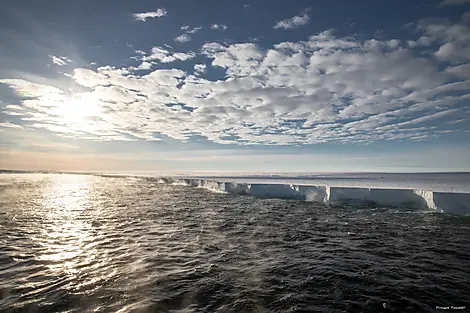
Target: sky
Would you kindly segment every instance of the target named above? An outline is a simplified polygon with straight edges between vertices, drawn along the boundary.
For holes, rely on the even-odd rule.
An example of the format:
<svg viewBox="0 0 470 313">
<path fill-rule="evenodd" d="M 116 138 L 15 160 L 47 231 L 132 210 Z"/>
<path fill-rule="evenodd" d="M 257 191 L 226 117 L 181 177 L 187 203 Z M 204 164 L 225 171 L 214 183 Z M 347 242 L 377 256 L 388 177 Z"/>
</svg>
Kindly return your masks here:
<svg viewBox="0 0 470 313">
<path fill-rule="evenodd" d="M 222 0 L 188 1 L 101 1 L 3 0 L 0 5 L 0 169 L 99 171 L 213 172 L 407 172 L 470 171 L 470 0 L 320 1 L 240 1 Z"/>
</svg>

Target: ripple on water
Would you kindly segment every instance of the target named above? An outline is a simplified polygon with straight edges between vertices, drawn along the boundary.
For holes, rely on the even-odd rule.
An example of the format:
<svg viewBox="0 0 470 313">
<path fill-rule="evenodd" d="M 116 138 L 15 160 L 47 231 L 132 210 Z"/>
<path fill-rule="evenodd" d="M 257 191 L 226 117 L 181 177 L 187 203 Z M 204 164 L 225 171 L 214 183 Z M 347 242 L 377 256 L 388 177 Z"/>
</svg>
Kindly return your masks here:
<svg viewBox="0 0 470 313">
<path fill-rule="evenodd" d="M 337 206 L 328 206 L 298 201 L 267 199 L 211 193 L 202 189 L 158 184 L 151 180 L 80 175 L 1 175 L 0 197 L 0 312 L 307 312 L 436 312 L 435 306 L 469 305 L 470 253 L 468 237 L 470 218 L 388 208 Z"/>
</svg>

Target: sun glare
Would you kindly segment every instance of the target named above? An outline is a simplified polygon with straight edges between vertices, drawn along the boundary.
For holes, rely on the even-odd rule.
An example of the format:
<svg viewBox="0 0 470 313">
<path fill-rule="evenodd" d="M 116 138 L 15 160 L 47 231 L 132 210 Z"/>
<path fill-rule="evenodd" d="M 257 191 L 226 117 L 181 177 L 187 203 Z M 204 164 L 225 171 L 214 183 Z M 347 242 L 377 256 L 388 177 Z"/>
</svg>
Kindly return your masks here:
<svg viewBox="0 0 470 313">
<path fill-rule="evenodd" d="M 84 245 L 91 235 L 89 223 L 82 216 L 84 211 L 89 207 L 90 203 L 89 195 L 91 186 L 91 178 L 86 176 L 78 176 L 66 175 L 62 176 L 57 176 L 45 190 L 43 196 L 42 205 L 44 210 L 49 213 L 47 217 L 48 223 L 39 242 L 43 247 L 43 253 L 38 259 L 53 262 L 47 265 L 53 271 L 71 273 L 76 271 L 75 267 L 76 263 L 84 259 L 93 257 L 93 253 L 87 250 Z"/>
<path fill-rule="evenodd" d="M 98 101 L 90 96 L 86 97 L 82 96 L 78 97 L 73 95 L 69 100 L 62 103 L 55 108 L 52 113 L 59 117 L 60 121 L 66 126 L 73 129 L 86 131 L 93 128 L 93 118 L 101 116 L 101 109 Z"/>
</svg>

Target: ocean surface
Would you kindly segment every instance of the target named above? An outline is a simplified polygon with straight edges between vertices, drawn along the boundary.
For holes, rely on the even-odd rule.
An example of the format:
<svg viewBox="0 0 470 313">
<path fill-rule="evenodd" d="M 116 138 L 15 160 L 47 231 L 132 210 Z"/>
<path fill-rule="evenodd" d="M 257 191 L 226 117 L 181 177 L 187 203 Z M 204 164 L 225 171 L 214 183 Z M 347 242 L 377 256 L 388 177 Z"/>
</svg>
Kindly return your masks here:
<svg viewBox="0 0 470 313">
<path fill-rule="evenodd" d="M 160 184 L 155 179 L 55 174 L 1 174 L 0 179 L 0 312 L 173 312 L 177 313 L 210 312 L 470 312 L 470 218 L 414 209 L 315 203 L 295 200 L 263 199 L 247 196 L 216 193 L 200 188 Z"/>
</svg>

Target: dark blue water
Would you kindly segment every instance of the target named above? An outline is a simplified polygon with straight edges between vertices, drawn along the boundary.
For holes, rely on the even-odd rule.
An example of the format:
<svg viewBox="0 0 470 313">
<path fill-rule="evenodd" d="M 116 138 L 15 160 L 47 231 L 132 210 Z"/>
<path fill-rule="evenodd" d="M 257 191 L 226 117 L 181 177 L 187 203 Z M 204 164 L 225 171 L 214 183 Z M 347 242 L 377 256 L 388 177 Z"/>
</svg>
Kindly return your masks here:
<svg viewBox="0 0 470 313">
<path fill-rule="evenodd" d="M 403 209 L 368 207 L 330 206 L 299 201 L 264 199 L 213 193 L 202 189 L 161 184 L 141 178 L 120 178 L 77 175 L 0 175 L 0 312 L 317 312 L 449 312 L 435 307 L 449 307 L 450 311 L 467 312 L 470 304 L 470 218 Z"/>
</svg>

